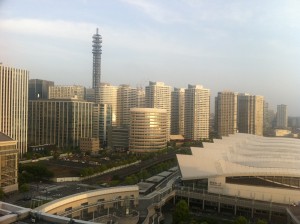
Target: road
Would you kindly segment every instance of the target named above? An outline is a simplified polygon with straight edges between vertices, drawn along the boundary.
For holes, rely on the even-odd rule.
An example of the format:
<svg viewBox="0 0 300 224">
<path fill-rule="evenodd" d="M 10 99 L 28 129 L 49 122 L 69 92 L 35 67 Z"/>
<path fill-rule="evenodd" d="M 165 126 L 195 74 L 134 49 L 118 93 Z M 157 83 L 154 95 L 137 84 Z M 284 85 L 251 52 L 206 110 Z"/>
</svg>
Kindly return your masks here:
<svg viewBox="0 0 300 224">
<path fill-rule="evenodd" d="M 83 181 L 83 183 L 92 184 L 93 184 L 99 181 L 104 181 L 111 180 L 111 178 L 115 175 L 119 175 L 117 176 L 124 177 L 129 176 L 138 172 L 144 169 L 146 169 L 155 165 L 171 159 L 175 159 L 176 157 L 176 152 L 172 152 L 172 153 L 161 155 L 152 159 L 144 161 L 136 165 L 135 165 L 118 170 L 105 174 L 95 177 Z"/>
</svg>

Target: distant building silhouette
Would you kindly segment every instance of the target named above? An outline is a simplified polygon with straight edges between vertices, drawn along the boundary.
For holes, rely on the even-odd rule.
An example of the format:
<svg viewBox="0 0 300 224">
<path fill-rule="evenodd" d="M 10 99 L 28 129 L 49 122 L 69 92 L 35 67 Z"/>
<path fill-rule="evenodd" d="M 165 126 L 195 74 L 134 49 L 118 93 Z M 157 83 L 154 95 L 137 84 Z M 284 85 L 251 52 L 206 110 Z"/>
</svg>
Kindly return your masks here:
<svg viewBox="0 0 300 224">
<path fill-rule="evenodd" d="M 288 120 L 287 109 L 287 105 L 286 105 L 280 104 L 282 105 L 277 105 L 276 123 L 276 127 L 279 128 L 287 128 Z"/>
<path fill-rule="evenodd" d="M 176 135 L 181 134 L 179 135 L 184 135 L 184 123 L 185 113 L 184 115 L 185 107 L 185 89 L 183 88 L 174 88 L 174 91 L 172 91 L 171 96 L 171 133 L 172 135 Z"/>
<path fill-rule="evenodd" d="M 238 132 L 243 133 L 253 134 L 262 136 L 263 134 L 263 126 L 264 106 L 264 96 L 252 95 L 245 93 L 239 93 L 238 96 Z"/>
<path fill-rule="evenodd" d="M 68 86 L 60 86 L 54 85 L 56 86 L 50 86 L 49 89 L 49 99 L 73 99 L 84 100 L 85 98 L 85 87 L 76 85 Z"/>
<path fill-rule="evenodd" d="M 39 79 L 30 79 L 28 83 L 29 88 L 28 91 L 29 100 L 46 99 L 48 99 L 49 87 L 54 86 L 54 82 L 52 81 L 43 80 Z"/>
</svg>

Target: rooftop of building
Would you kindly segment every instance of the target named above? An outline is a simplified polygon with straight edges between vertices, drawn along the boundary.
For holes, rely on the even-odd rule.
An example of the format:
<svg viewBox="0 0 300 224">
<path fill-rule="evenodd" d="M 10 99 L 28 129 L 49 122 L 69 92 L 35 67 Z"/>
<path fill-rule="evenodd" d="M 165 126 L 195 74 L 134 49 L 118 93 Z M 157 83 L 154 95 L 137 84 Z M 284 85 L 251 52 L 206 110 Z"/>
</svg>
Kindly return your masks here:
<svg viewBox="0 0 300 224">
<path fill-rule="evenodd" d="M 14 141 L 12 138 L 1 132 L 0 133 L 0 141 Z"/>
</svg>

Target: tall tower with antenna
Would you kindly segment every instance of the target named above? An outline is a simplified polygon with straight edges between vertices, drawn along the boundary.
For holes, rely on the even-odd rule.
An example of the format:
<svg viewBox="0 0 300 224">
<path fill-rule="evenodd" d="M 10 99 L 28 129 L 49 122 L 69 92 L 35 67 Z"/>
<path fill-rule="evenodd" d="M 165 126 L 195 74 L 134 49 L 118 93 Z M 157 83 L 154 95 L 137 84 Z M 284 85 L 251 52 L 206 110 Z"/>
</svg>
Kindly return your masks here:
<svg viewBox="0 0 300 224">
<path fill-rule="evenodd" d="M 100 86 L 101 72 L 101 59 L 102 49 L 101 51 L 102 43 L 102 38 L 100 34 L 98 32 L 98 27 L 96 30 L 96 34 L 93 35 L 92 48 L 93 46 L 92 54 L 93 52 L 93 79 L 92 88 L 94 89 L 95 93 L 95 99 L 96 103 L 99 103 L 100 101 L 99 90 Z"/>
</svg>

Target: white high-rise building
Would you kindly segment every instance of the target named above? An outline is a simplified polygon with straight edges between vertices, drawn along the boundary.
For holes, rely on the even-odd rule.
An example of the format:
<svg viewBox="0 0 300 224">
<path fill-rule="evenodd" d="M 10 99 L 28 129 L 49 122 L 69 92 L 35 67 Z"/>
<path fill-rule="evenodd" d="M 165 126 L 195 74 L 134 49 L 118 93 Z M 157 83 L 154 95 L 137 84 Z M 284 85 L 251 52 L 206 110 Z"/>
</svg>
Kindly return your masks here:
<svg viewBox="0 0 300 224">
<path fill-rule="evenodd" d="M 185 89 L 183 88 L 174 88 L 174 90 L 171 94 L 171 133 L 172 135 L 176 135 L 181 134 L 179 135 L 184 135 L 184 131 L 185 105 Z"/>
<path fill-rule="evenodd" d="M 185 138 L 187 139 L 196 140 L 209 139 L 209 131 L 210 109 L 210 90 L 204 88 L 200 85 L 188 85 L 188 87 L 185 91 L 185 124 L 184 122 Z"/>
<path fill-rule="evenodd" d="M 168 133 L 170 134 L 170 130 L 171 110 L 171 92 L 172 88 L 170 86 L 166 86 L 163 82 L 149 82 L 149 86 L 146 86 L 145 90 L 146 94 L 146 107 L 150 108 L 165 109 L 167 112 L 167 119 L 166 121 L 168 129 Z"/>
<path fill-rule="evenodd" d="M 280 104 L 282 105 L 277 105 L 276 123 L 276 127 L 281 128 L 287 128 L 288 115 L 287 114 L 287 105 L 286 105 Z"/>
<path fill-rule="evenodd" d="M 0 63 L 0 131 L 13 139 L 17 141 L 17 148 L 21 156 L 27 152 L 27 140 L 28 118 L 28 82 L 29 72 L 26 70 L 20 69 L 4 66 Z"/>
<path fill-rule="evenodd" d="M 117 124 L 118 126 L 129 125 L 130 121 L 130 109 L 133 108 L 138 107 L 137 103 L 137 89 L 135 88 L 133 88 L 128 85 L 121 85 L 118 87 L 117 96 L 117 118 L 116 116 Z"/>
<path fill-rule="evenodd" d="M 117 94 L 118 88 L 117 86 L 113 86 L 108 83 L 101 83 L 100 86 L 100 104 L 104 104 L 111 105 L 112 115 L 112 124 L 114 127 L 117 123 Z"/>
</svg>

